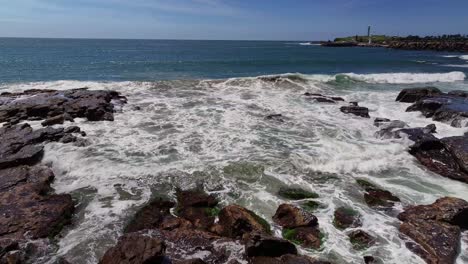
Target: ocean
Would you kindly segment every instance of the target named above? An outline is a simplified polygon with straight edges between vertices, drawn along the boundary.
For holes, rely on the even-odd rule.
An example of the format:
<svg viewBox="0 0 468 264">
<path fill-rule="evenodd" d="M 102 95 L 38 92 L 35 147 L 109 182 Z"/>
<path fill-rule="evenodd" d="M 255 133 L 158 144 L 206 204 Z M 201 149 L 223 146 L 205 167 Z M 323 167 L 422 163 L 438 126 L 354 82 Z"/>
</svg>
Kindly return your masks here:
<svg viewBox="0 0 468 264">
<path fill-rule="evenodd" d="M 317 200 L 322 206 L 314 213 L 325 236 L 321 250 L 301 249 L 301 253 L 325 258 L 338 263 L 362 263 L 362 256 L 371 255 L 381 258 L 386 263 L 425 263 L 407 249 L 398 231 L 398 221 L 395 216 L 367 207 L 355 179 L 366 179 L 392 192 L 402 200 L 397 211 L 407 205 L 428 204 L 443 196 L 453 196 L 468 200 L 468 185 L 442 177 L 425 169 L 407 151 L 412 142 L 407 139 L 376 139 L 373 118 L 380 117 L 405 121 L 412 127 L 422 127 L 434 122 L 417 112 L 404 112 L 409 104 L 394 102 L 402 88 L 434 86 L 442 90 L 468 90 L 468 54 L 422 51 L 406 51 L 377 48 L 326 48 L 301 42 L 279 41 L 86 40 L 74 39 L 0 39 L 0 92 L 30 89 L 66 89 L 87 87 L 91 89 L 113 89 L 128 97 L 128 104 L 116 113 L 114 122 L 91 122 L 76 120 L 92 144 L 85 147 L 55 143 L 47 144 L 44 161 L 52 167 L 56 175 L 53 186 L 57 193 L 71 193 L 77 202 L 77 209 L 72 225 L 66 227 L 56 241 L 57 253 L 37 261 L 49 264 L 56 256 L 64 256 L 71 263 L 96 263 L 106 250 L 116 242 L 125 225 L 140 207 L 154 197 L 174 197 L 174 187 L 189 188 L 201 185 L 209 192 L 218 196 L 223 205 L 236 203 L 254 211 L 269 221 L 279 204 L 288 202 L 276 194 L 282 186 L 298 186 L 320 194 Z M 333 227 L 333 212 L 339 206 L 349 206 L 363 214 L 363 228 L 377 238 L 377 244 L 365 251 L 357 251 L 352 248 L 346 233 Z M 342 114 L 339 109 L 340 104 L 321 104 L 313 102 L 302 96 L 306 92 L 337 96 L 369 108 L 371 120 Z M 436 122 L 438 137 L 463 135 L 468 129 L 452 127 L 448 124 Z M 461 252 L 457 263 L 468 263 L 468 235 L 464 233 Z M 264 119 L 269 114 L 283 114 L 284 123 Z M 280 228 L 273 226 L 274 232 L 280 237 Z M 31 126 L 40 126 L 34 120 Z"/>
</svg>

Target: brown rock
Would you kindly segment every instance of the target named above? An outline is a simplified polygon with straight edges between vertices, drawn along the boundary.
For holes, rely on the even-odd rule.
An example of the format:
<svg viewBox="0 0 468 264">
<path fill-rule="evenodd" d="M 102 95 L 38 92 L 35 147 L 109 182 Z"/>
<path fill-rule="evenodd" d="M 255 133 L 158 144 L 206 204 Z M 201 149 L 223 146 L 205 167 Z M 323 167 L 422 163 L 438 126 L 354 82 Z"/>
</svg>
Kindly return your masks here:
<svg viewBox="0 0 468 264">
<path fill-rule="evenodd" d="M 318 222 L 317 218 L 312 214 L 302 209 L 292 205 L 286 204 L 281 204 L 273 217 L 274 222 L 284 228 L 293 228 L 309 226 L 317 226 Z"/>
<path fill-rule="evenodd" d="M 217 199 L 214 196 L 206 194 L 203 190 L 189 190 L 183 191 L 178 189 L 176 193 L 178 203 L 177 208 L 177 215 L 191 222 L 195 227 L 206 230 L 210 228 L 214 224 L 215 216 L 211 213 L 218 203 Z"/>
<path fill-rule="evenodd" d="M 363 250 L 368 248 L 375 244 L 375 238 L 370 235 L 364 231 L 362 230 L 357 230 L 348 234 L 348 236 L 352 245 L 355 250 Z"/>
<path fill-rule="evenodd" d="M 102 264 L 154 264 L 163 263 L 166 246 L 165 246 L 164 242 L 156 238 L 136 233 L 125 234 L 118 242 L 117 245 L 107 251 L 99 263 Z"/>
<path fill-rule="evenodd" d="M 269 224 L 265 220 L 261 218 L 251 211 L 237 205 L 231 205 L 222 209 L 219 215 L 219 219 L 220 235 L 236 239 L 241 238 L 245 235 L 253 232 L 258 233 L 270 234 L 271 233 Z"/>
</svg>

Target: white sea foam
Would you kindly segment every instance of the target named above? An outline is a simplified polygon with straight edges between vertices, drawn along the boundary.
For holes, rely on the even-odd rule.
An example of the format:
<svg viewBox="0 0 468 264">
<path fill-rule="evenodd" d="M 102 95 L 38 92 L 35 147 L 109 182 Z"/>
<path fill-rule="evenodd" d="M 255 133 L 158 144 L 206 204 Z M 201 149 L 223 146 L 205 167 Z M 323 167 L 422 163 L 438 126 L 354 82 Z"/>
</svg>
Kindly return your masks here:
<svg viewBox="0 0 468 264">
<path fill-rule="evenodd" d="M 451 72 L 449 73 L 394 73 L 372 74 L 358 74 L 350 73 L 345 75 L 353 79 L 370 83 L 376 83 L 401 84 L 424 83 L 445 82 L 452 82 L 461 81 L 465 80 L 466 76 L 463 72 Z"/>
<path fill-rule="evenodd" d="M 73 264 L 96 263 L 105 250 L 115 242 L 125 224 L 138 208 L 154 194 L 173 197 L 174 186 L 190 187 L 202 181 L 208 190 L 218 195 L 222 204 L 237 203 L 251 209 L 270 221 L 279 204 L 287 202 L 276 195 L 278 188 L 284 185 L 296 185 L 317 192 L 324 207 L 315 213 L 326 236 L 323 251 L 302 251 L 302 253 L 325 258 L 333 256 L 336 263 L 361 263 L 363 255 L 369 254 L 383 259 L 385 263 L 424 263 L 408 250 L 398 232 L 398 219 L 371 209 L 362 201 L 362 194 L 355 182 L 355 178 L 365 178 L 391 191 L 402 199 L 404 205 L 431 203 L 442 196 L 453 196 L 468 199 L 468 186 L 439 176 L 421 167 L 407 151 L 410 142 L 406 139 L 381 140 L 374 137 L 375 130 L 372 120 L 346 115 L 339 111 L 340 105 L 315 104 L 300 95 L 307 91 L 342 96 L 348 101 L 357 101 L 370 109 L 372 117 L 383 117 L 402 120 L 414 127 L 424 126 L 432 122 L 416 112 L 404 112 L 408 105 L 394 101 L 400 87 L 386 84 L 425 82 L 429 79 L 435 82 L 458 79 L 450 74 L 416 74 L 322 75 L 285 74 L 275 78 L 268 76 L 211 81 L 129 82 L 108 83 L 67 81 L 6 85 L 2 89 L 16 91 L 31 88 L 67 89 L 87 86 L 92 89 L 116 89 L 128 97 L 129 103 L 121 113 L 116 113 L 114 122 L 88 122 L 77 119 L 77 125 L 87 132 L 90 145 L 82 148 L 56 143 L 47 144 L 44 161 L 52 166 L 57 177 L 53 187 L 60 193 L 73 193 L 83 198 L 73 225 L 65 231 L 59 241 L 59 255 L 64 256 Z M 377 245 L 360 254 L 353 250 L 345 233 L 333 227 L 333 213 L 336 208 L 344 205 L 353 207 L 363 215 L 363 228 L 377 238 Z M 362 90 L 359 82 L 350 90 L 333 90 L 335 83 L 342 76 L 362 82 L 382 84 L 394 90 Z M 454 128 L 446 124 L 437 122 L 438 137 L 461 135 L 468 129 Z M 283 113 L 284 123 L 267 121 L 264 116 L 276 113 Z M 462 251 L 459 262 L 468 257 L 468 252 Z M 467 89 L 466 83 L 449 83 Z M 231 247 L 233 253 L 240 251 L 237 247 Z M 281 231 L 273 226 L 275 233 L 279 235 Z"/>
<path fill-rule="evenodd" d="M 468 62 L 468 55 L 463 55 L 459 57 L 463 60 L 467 60 Z"/>
</svg>

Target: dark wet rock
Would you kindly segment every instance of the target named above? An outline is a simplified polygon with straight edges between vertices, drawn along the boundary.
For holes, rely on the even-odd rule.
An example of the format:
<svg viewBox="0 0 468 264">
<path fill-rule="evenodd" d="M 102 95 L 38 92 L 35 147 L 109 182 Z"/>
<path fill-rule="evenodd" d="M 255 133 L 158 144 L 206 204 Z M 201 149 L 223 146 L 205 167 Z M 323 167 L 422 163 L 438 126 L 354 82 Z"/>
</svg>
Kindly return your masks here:
<svg viewBox="0 0 468 264">
<path fill-rule="evenodd" d="M 314 259 L 306 256 L 292 255 L 285 255 L 278 258 L 266 257 L 256 257 L 251 259 L 249 263 L 252 264 L 331 264 L 331 262 L 320 260 Z"/>
<path fill-rule="evenodd" d="M 65 91 L 43 90 L 28 90 L 21 93 L 16 93 L 4 94 L 0 96 L 1 105 L 0 106 L 0 123 L 5 122 L 15 122 L 18 120 L 26 120 L 49 119 L 45 124 L 46 125 L 63 122 L 62 120 L 70 120 L 77 117 L 86 118 L 90 121 L 113 120 L 114 104 L 122 104 L 126 103 L 126 99 L 117 92 L 98 90 L 93 91 L 84 89 L 74 89 Z M 63 116 L 58 118 L 61 114 Z"/>
<path fill-rule="evenodd" d="M 425 87 L 421 88 L 413 88 L 403 89 L 398 96 L 397 95 L 396 101 L 409 103 L 413 103 L 419 100 L 427 97 L 431 97 L 437 95 L 441 95 L 442 93 L 440 90 L 434 87 Z"/>
<path fill-rule="evenodd" d="M 456 90 L 448 92 L 448 95 L 456 96 L 458 97 L 467 98 L 468 96 L 468 92 L 466 91 L 459 90 Z"/>
<path fill-rule="evenodd" d="M 157 229 L 172 230 L 178 228 L 187 228 L 191 226 L 189 222 L 174 216 L 170 213 L 170 209 L 175 206 L 175 202 L 168 201 L 161 199 L 157 199 L 145 205 L 142 209 L 141 208 L 125 228 L 125 233 L 130 233 L 139 231 L 147 229 Z"/>
<path fill-rule="evenodd" d="M 409 107 L 406 112 L 419 111 L 426 117 L 431 118 L 435 121 L 450 123 L 454 127 L 461 127 L 465 126 L 468 116 L 468 99 L 464 97 L 461 97 L 453 95 L 440 95 L 432 97 L 425 98 L 418 101 Z"/>
<path fill-rule="evenodd" d="M 358 179 L 357 182 L 365 191 L 364 198 L 367 205 L 374 208 L 382 208 L 384 209 L 393 207 L 395 203 L 400 202 L 400 199 L 392 194 L 391 192 L 382 189 L 371 183 L 367 181 L 362 179 Z"/>
<path fill-rule="evenodd" d="M 381 130 L 376 133 L 376 137 L 389 139 L 390 138 L 408 138 L 411 140 L 416 142 L 421 140 L 430 139 L 434 139 L 435 137 L 432 133 L 436 133 L 436 128 L 435 124 L 430 124 L 425 127 L 411 128 L 406 128 L 406 123 L 399 121 L 393 121 L 385 125 L 383 125 Z"/>
<path fill-rule="evenodd" d="M 468 202 L 462 199 L 450 197 L 446 197 L 437 200 L 437 201 L 430 205 L 420 205 L 407 208 L 405 211 L 398 215 L 399 219 L 404 222 L 407 221 L 411 221 L 412 219 L 429 220 L 434 220 L 448 223 L 459 227 L 463 229 L 468 229 Z"/>
<path fill-rule="evenodd" d="M 362 222 L 360 214 L 358 212 L 351 208 L 345 207 L 340 207 L 335 210 L 334 215 L 334 222 L 333 222 L 336 228 L 343 230 L 344 229 L 350 228 L 354 228 L 362 226 Z"/>
<path fill-rule="evenodd" d="M 136 233 L 131 233 L 125 235 L 119 239 L 117 245 L 107 251 L 99 263 L 102 264 L 144 264 L 142 263 L 153 264 L 164 263 L 164 257 L 166 246 L 164 242 L 156 238 Z"/>
<path fill-rule="evenodd" d="M 300 245 L 306 248 L 316 249 L 320 249 L 322 242 L 324 236 L 323 235 L 317 226 L 308 226 L 304 227 L 301 227 L 289 229 L 285 227 L 282 232 L 283 238 L 284 238 L 292 242 Z"/>
<path fill-rule="evenodd" d="M 269 115 L 265 117 L 265 119 L 270 120 L 271 120 L 279 122 L 284 122 L 283 115 L 281 114 L 271 114 L 273 115 Z"/>
<path fill-rule="evenodd" d="M 364 263 L 367 264 L 384 264 L 384 263 L 381 259 L 371 256 L 364 256 Z"/>
<path fill-rule="evenodd" d="M 329 103 L 334 104 L 339 101 L 346 101 L 342 98 L 340 97 L 330 96 L 326 96 L 321 94 L 315 93 L 311 93 L 307 92 L 303 94 L 309 99 L 313 100 L 320 103 Z"/>
<path fill-rule="evenodd" d="M 289 241 L 277 238 L 262 234 L 250 234 L 247 239 L 245 246 L 245 251 L 247 256 L 251 258 L 252 257 L 266 256 L 269 257 L 279 257 L 288 254 L 297 255 L 297 250 L 294 244 L 290 243 Z"/>
<path fill-rule="evenodd" d="M 369 113 L 369 109 L 365 107 L 355 106 L 344 106 L 340 108 L 340 111 L 346 114 L 352 114 L 361 117 L 366 118 L 370 118 Z"/>
<path fill-rule="evenodd" d="M 391 123 L 391 120 L 387 118 L 375 118 L 374 121 L 374 126 L 379 127 L 383 125 L 388 124 L 390 121 Z"/>
<path fill-rule="evenodd" d="M 53 174 L 49 169 L 41 167 L 23 167 L 0 170 L 0 177 L 2 185 L 0 192 L 0 238 L 5 238 L 22 239 L 26 234 L 28 238 L 36 239 L 48 237 L 57 234 L 65 224 L 69 223 L 74 207 L 72 199 L 70 195 L 57 195 L 47 194 L 50 190 L 49 185 L 53 178 Z"/>
<path fill-rule="evenodd" d="M 353 101 L 348 103 L 352 106 L 357 106 L 355 107 L 359 106 L 359 102 L 357 102 Z"/>
<path fill-rule="evenodd" d="M 213 196 L 206 193 L 202 190 L 194 189 L 196 190 L 189 190 L 183 191 L 178 189 L 176 193 L 177 199 L 177 215 L 191 222 L 195 227 L 203 229 L 209 229 L 213 225 L 215 220 L 215 216 L 213 212 L 216 212 L 216 207 L 218 203 L 217 199 Z"/>
<path fill-rule="evenodd" d="M 27 124 L 23 124 L 21 125 L 16 125 L 9 127 L 4 127 L 0 128 L 0 138 L 3 138 L 0 142 L 0 168 L 6 168 L 25 164 L 30 165 L 37 163 L 41 160 L 43 153 L 43 147 L 40 145 L 34 145 L 48 141 L 58 141 L 68 134 L 65 133 L 63 128 L 54 128 L 50 127 L 34 130 Z"/>
<path fill-rule="evenodd" d="M 283 198 L 291 200 L 300 200 L 307 199 L 316 198 L 320 197 L 316 193 L 304 190 L 300 188 L 281 187 L 279 191 L 278 190 L 278 195 Z"/>
<path fill-rule="evenodd" d="M 448 224 L 443 222 L 431 220 L 424 220 L 414 219 L 401 224 L 399 229 L 402 234 L 404 234 L 414 241 L 407 242 L 407 247 L 421 257 L 428 263 L 435 264 L 442 263 L 446 264 L 454 263 L 459 252 L 461 231 L 459 227 Z"/>
<path fill-rule="evenodd" d="M 69 134 L 74 133 L 80 133 L 81 131 L 80 127 L 76 126 L 71 126 L 66 128 L 65 127 L 64 132 Z"/>
<path fill-rule="evenodd" d="M 231 205 L 222 209 L 219 214 L 219 220 L 217 228 L 217 231 L 220 235 L 236 239 L 243 238 L 244 235 L 252 233 L 258 233 L 269 234 L 271 233 L 270 226 L 267 221 L 257 215 L 253 212 L 237 205 Z"/>
<path fill-rule="evenodd" d="M 59 124 L 63 124 L 65 120 L 64 115 L 62 114 L 48 118 L 40 124 L 43 126 L 50 126 Z"/>
<path fill-rule="evenodd" d="M 433 138 L 420 140 L 410 148 L 409 153 L 416 157 L 422 165 L 426 166 L 430 170 L 443 176 L 456 180 L 468 183 L 468 136 L 462 136 L 460 137 L 450 137 L 441 139 Z"/>
<path fill-rule="evenodd" d="M 348 236 L 352 245 L 355 250 L 363 250 L 368 248 L 375 244 L 375 238 L 366 232 L 362 230 L 357 230 L 348 234 Z"/>
<path fill-rule="evenodd" d="M 286 204 L 281 204 L 278 208 L 273 218 L 274 222 L 284 228 L 289 228 L 289 229 L 293 228 L 309 226 L 317 226 L 318 222 L 317 218 L 312 214 L 302 209 L 292 205 Z"/>
</svg>

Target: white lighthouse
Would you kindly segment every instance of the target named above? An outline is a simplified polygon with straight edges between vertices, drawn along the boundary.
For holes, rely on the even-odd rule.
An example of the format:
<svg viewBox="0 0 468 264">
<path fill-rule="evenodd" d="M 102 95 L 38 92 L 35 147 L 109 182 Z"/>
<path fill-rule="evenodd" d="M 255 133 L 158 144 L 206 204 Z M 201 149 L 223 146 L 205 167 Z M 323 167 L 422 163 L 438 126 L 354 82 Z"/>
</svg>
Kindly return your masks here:
<svg viewBox="0 0 468 264">
<path fill-rule="evenodd" d="M 371 27 L 369 24 L 368 29 L 368 43 L 371 44 L 372 44 L 371 31 Z"/>
</svg>

